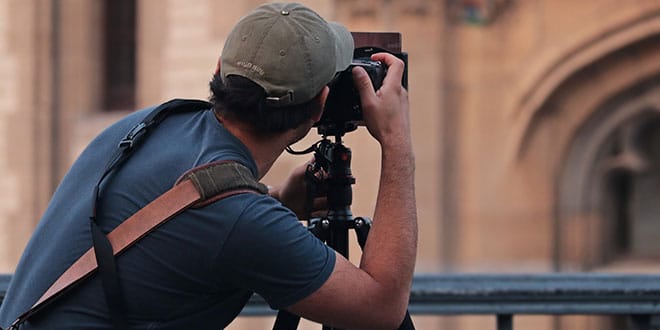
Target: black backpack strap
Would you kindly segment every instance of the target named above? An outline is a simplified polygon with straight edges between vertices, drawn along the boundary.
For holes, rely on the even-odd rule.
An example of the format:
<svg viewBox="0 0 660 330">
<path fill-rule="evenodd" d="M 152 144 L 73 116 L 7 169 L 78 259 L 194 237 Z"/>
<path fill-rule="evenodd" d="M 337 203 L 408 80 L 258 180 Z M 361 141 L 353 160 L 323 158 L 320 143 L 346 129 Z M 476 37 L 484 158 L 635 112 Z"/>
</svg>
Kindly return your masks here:
<svg viewBox="0 0 660 330">
<path fill-rule="evenodd" d="M 125 161 L 136 149 L 145 137 L 170 114 L 184 112 L 193 112 L 212 108 L 212 104 L 208 102 L 200 100 L 178 99 L 174 99 L 160 105 L 153 110 L 139 123 L 129 130 L 125 137 L 120 140 L 118 148 L 110 159 L 104 170 L 94 191 L 95 203 L 98 199 L 99 191 L 99 187 L 101 183 L 108 175 Z M 95 207 L 91 215 L 95 218 L 96 212 Z"/>
<path fill-rule="evenodd" d="M 103 171 L 93 191 L 93 205 L 90 217 L 90 229 L 92 236 L 92 248 L 101 276 L 104 292 L 115 330 L 129 329 L 125 318 L 123 298 L 121 294 L 113 252 L 113 246 L 97 224 L 97 204 L 100 194 L 100 187 L 103 181 L 126 161 L 148 134 L 170 114 L 182 112 L 193 112 L 212 108 L 212 104 L 207 101 L 183 99 L 174 99 L 160 105 L 153 110 L 138 124 L 133 127 L 119 142 L 118 147 Z M 38 303 L 16 320 L 9 329 L 16 329 L 29 316 L 37 311 L 36 305 L 40 303 L 41 299 Z"/>
<path fill-rule="evenodd" d="M 211 104 L 204 101 L 196 100 L 174 99 L 162 104 L 148 114 L 138 125 L 134 126 L 120 142 L 117 150 L 106 167 L 94 189 L 94 198 L 92 212 L 90 218 L 90 230 L 92 234 L 92 241 L 106 299 L 115 330 L 129 329 L 125 316 L 123 296 L 119 283 L 116 266 L 110 243 L 97 224 L 97 205 L 100 193 L 100 186 L 106 177 L 125 162 L 148 134 L 170 114 L 177 112 L 192 112 L 212 108 Z"/>
</svg>

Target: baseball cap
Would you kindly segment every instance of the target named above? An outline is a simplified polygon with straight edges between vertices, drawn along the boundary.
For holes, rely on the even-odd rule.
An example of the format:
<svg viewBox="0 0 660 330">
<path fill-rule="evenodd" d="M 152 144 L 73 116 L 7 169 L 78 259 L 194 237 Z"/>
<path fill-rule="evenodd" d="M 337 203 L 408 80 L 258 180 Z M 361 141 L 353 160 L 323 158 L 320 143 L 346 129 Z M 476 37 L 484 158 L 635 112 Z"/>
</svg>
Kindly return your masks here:
<svg viewBox="0 0 660 330">
<path fill-rule="evenodd" d="M 259 7 L 240 20 L 233 29 L 226 40 L 221 57 L 220 73 L 223 80 L 230 75 L 238 75 L 249 79 L 264 88 L 267 96 L 266 101 L 270 106 L 278 107 L 299 104 L 313 99 L 327 83 L 331 81 L 337 72 L 343 71 L 350 65 L 353 55 L 354 43 L 350 32 L 340 24 L 326 21 L 312 10 L 298 3 L 269 3 Z"/>
</svg>

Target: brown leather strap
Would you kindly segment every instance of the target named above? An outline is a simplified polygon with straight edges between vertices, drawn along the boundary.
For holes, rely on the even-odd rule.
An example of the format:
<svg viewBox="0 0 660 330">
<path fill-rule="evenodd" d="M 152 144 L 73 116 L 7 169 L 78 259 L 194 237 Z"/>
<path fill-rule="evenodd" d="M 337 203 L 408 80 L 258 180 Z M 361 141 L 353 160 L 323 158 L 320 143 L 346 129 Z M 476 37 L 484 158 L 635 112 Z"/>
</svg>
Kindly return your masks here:
<svg viewBox="0 0 660 330">
<path fill-rule="evenodd" d="M 175 186 L 137 212 L 108 234 L 108 238 L 111 243 L 115 255 L 119 254 L 138 240 L 200 199 L 200 195 L 192 181 L 186 180 Z M 26 314 L 32 314 L 49 300 L 64 292 L 69 287 L 89 276 L 97 267 L 93 248 L 90 248 L 56 280 Z"/>
<path fill-rule="evenodd" d="M 202 200 L 199 188 L 190 178 L 182 181 L 137 212 L 107 235 L 113 249 L 113 254 L 117 255 L 162 224 L 197 202 Z M 60 276 L 32 307 L 18 318 L 17 322 L 25 319 L 42 308 L 51 300 L 66 292 L 69 288 L 91 275 L 98 268 L 93 248 L 90 248 Z M 239 189 L 224 191 L 212 198 L 216 200 L 243 193 L 264 193 L 252 188 Z"/>
<path fill-rule="evenodd" d="M 220 161 L 194 168 L 187 172 L 176 182 L 175 186 L 138 211 L 113 230 L 107 236 L 115 256 L 134 244 L 140 239 L 187 208 L 204 205 L 234 195 L 244 193 L 255 193 L 266 194 L 268 191 L 266 186 L 256 181 L 250 171 L 242 165 L 233 161 Z M 28 311 L 24 312 L 12 325 L 11 329 L 21 323 L 78 283 L 88 277 L 98 268 L 94 248 L 90 248 L 62 274 Z"/>
</svg>

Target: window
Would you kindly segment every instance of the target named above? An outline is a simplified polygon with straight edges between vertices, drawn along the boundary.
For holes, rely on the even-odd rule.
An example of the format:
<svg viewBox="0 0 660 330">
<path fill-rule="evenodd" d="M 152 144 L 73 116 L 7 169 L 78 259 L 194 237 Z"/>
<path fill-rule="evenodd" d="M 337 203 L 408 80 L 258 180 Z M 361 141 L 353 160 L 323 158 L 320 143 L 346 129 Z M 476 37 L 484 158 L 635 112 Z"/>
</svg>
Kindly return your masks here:
<svg viewBox="0 0 660 330">
<path fill-rule="evenodd" d="M 660 118 L 650 118 L 643 116 L 621 129 L 612 136 L 607 146 L 608 151 L 601 161 L 608 164 L 609 169 L 605 177 L 605 190 L 603 202 L 603 214 L 608 223 L 609 231 L 609 238 L 604 241 L 606 253 L 610 258 L 655 258 L 660 257 L 660 217 L 660 155 Z"/>
</svg>

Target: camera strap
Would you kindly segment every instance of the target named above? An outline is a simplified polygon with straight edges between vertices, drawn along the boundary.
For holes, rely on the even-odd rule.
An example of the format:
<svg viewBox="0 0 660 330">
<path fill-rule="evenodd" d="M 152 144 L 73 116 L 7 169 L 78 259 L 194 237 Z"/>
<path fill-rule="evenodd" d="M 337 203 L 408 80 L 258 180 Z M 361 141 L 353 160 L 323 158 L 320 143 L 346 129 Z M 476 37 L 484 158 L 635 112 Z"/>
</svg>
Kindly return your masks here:
<svg viewBox="0 0 660 330">
<path fill-rule="evenodd" d="M 115 257 L 143 237 L 187 208 L 203 206 L 229 196 L 244 193 L 252 193 L 267 194 L 268 190 L 266 186 L 256 181 L 251 171 L 243 165 L 233 161 L 220 161 L 194 168 L 184 173 L 172 188 L 128 218 L 108 234 L 103 234 L 96 222 L 96 206 L 99 196 L 100 185 L 109 174 L 123 164 L 150 130 L 162 121 L 169 113 L 207 109 L 211 107 L 209 103 L 202 101 L 177 99 L 164 103 L 155 109 L 139 124 L 134 127 L 119 144 L 119 148 L 111 159 L 94 190 L 94 200 L 90 226 L 92 231 L 93 245 L 57 279 L 29 310 L 20 315 L 7 330 L 15 330 L 30 317 L 51 303 L 98 270 L 100 274 L 113 325 L 116 330 L 128 328 L 122 295 L 116 270 Z"/>
</svg>

